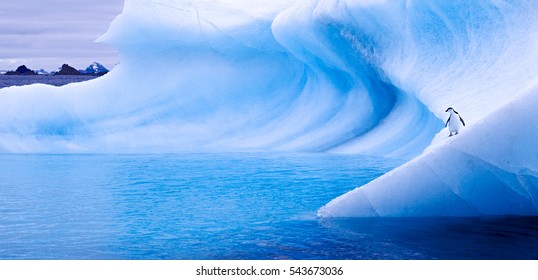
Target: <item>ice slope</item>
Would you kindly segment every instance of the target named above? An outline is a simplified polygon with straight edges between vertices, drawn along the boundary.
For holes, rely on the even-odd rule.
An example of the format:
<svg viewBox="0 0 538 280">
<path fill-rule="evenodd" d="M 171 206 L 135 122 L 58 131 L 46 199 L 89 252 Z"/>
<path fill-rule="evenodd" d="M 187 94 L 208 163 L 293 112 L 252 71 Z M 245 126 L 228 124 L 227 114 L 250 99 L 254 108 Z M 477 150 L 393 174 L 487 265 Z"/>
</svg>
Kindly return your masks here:
<svg viewBox="0 0 538 280">
<path fill-rule="evenodd" d="M 538 119 L 535 114 L 538 103 L 538 78 L 536 86 L 528 90 L 516 100 L 495 111 L 484 119 L 470 126 L 465 133 L 441 142 L 427 150 L 424 154 L 362 187 L 358 188 L 335 199 L 318 211 L 319 217 L 349 217 L 454 216 L 503 215 L 538 215 Z"/>
</svg>

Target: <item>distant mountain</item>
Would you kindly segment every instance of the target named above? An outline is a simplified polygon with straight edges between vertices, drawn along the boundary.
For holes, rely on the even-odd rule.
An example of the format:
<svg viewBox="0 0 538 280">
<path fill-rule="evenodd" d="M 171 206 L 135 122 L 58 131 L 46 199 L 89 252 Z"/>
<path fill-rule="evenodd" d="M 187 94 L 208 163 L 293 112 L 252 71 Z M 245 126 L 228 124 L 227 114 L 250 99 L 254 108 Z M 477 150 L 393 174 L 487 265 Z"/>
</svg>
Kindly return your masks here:
<svg viewBox="0 0 538 280">
<path fill-rule="evenodd" d="M 72 67 L 67 64 L 63 64 L 62 66 L 56 74 L 57 75 L 80 75 L 80 72 L 76 69 Z"/>
<path fill-rule="evenodd" d="M 103 74 L 109 73 L 109 70 L 99 63 L 95 62 L 92 63 L 92 64 L 88 66 L 85 70 L 80 70 L 81 74 L 104 75 Z"/>
<path fill-rule="evenodd" d="M 9 71 L 4 74 L 7 75 L 36 75 L 38 74 L 34 71 L 28 68 L 24 65 L 20 65 L 15 71 Z"/>
<path fill-rule="evenodd" d="M 46 70 L 42 69 L 35 71 L 28 68 L 24 65 L 19 66 L 15 71 L 0 70 L 0 74 L 11 75 L 72 75 L 93 75 L 98 76 L 103 75 L 109 72 L 109 70 L 101 64 L 97 62 L 93 62 L 92 64 L 88 66 L 85 70 L 78 70 L 72 67 L 67 64 L 64 64 L 55 71 L 47 72 Z"/>
<path fill-rule="evenodd" d="M 38 70 L 34 71 L 39 75 L 49 75 L 50 73 L 43 69 Z"/>
</svg>

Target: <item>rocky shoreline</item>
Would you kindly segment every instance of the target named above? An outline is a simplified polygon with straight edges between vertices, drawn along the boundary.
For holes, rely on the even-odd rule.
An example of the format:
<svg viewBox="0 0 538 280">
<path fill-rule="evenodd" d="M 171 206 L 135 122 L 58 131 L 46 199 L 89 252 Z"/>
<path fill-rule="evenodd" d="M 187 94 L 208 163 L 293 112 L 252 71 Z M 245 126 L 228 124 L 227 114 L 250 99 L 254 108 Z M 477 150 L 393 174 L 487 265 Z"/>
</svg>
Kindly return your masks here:
<svg viewBox="0 0 538 280">
<path fill-rule="evenodd" d="M 94 62 L 85 69 L 83 70 L 78 70 L 72 67 L 67 64 L 64 64 L 59 68 L 56 71 L 48 72 L 42 69 L 38 70 L 32 70 L 24 65 L 19 66 L 16 70 L 5 71 L 1 71 L 0 74 L 4 75 L 13 76 L 24 76 L 47 75 L 80 75 L 101 76 L 106 74 L 110 71 L 102 65 L 96 62 Z"/>
</svg>

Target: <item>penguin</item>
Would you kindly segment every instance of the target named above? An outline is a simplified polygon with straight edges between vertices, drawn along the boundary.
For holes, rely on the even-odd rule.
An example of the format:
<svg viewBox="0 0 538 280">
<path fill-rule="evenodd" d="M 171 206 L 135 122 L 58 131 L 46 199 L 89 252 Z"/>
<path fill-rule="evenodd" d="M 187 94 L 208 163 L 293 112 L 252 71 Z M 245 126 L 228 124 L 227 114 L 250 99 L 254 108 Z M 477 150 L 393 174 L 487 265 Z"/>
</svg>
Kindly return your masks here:
<svg viewBox="0 0 538 280">
<path fill-rule="evenodd" d="M 453 136 L 458 134 L 462 123 L 464 127 L 465 126 L 465 122 L 464 121 L 458 113 L 459 112 L 455 111 L 452 107 L 448 107 L 445 112 L 449 112 L 451 114 L 446 122 L 445 127 L 449 127 L 450 134 L 449 137 Z"/>
</svg>

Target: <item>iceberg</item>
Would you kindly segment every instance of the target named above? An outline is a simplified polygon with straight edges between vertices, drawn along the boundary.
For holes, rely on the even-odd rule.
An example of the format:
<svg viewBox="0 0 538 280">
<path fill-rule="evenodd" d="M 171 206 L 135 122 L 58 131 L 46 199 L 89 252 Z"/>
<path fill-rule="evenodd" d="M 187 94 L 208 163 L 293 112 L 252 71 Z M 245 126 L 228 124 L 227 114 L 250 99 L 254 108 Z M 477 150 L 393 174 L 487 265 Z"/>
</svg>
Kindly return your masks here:
<svg viewBox="0 0 538 280">
<path fill-rule="evenodd" d="M 87 153 L 97 152 L 124 153 L 253 150 L 353 153 L 412 160 L 406 164 L 367 185 L 338 198 L 319 211 L 321 217 L 352 216 L 404 216 L 500 214 L 533 214 L 536 183 L 537 162 L 514 154 L 520 144 L 526 147 L 525 156 L 537 158 L 538 146 L 520 137 L 519 130 L 532 130 L 536 114 L 521 115 L 518 107 L 534 101 L 532 88 L 536 83 L 538 59 L 538 6 L 532 1 L 453 1 L 315 0 L 311 1 L 151 0 L 126 0 L 122 12 L 98 40 L 118 48 L 121 63 L 105 76 L 87 82 L 59 87 L 39 85 L 0 89 L 0 152 L 9 153 Z M 447 140 L 444 124 L 446 107 L 454 107 L 468 124 L 460 134 Z M 507 124 L 505 118 L 495 117 L 503 110 L 516 110 L 519 123 Z"/>
<path fill-rule="evenodd" d="M 57 88 L 34 85 L 0 90 L 0 152 L 151 152 L 233 150 L 264 150 L 358 153 L 411 159 L 423 150 L 443 124 L 415 95 L 394 84 L 383 70 L 377 57 L 386 46 L 356 30 L 357 23 L 341 21 L 340 15 L 331 10 L 322 11 L 319 7 L 330 8 L 332 2 L 300 3 L 289 1 L 132 1 L 127 0 L 122 13 L 112 22 L 107 33 L 98 39 L 119 49 L 121 63 L 105 77 L 89 82 Z M 369 40 L 369 49 L 359 51 L 361 39 Z M 352 21 L 353 16 L 341 20 Z"/>
</svg>

